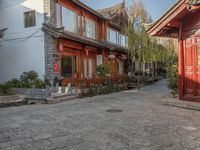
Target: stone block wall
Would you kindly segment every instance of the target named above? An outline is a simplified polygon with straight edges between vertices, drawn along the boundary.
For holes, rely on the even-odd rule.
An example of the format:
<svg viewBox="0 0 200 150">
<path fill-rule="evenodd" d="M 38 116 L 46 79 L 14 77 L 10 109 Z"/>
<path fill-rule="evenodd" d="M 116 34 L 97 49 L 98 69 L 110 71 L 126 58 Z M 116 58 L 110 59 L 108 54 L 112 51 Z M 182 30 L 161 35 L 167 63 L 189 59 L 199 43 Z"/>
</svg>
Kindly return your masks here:
<svg viewBox="0 0 200 150">
<path fill-rule="evenodd" d="M 52 85 L 53 85 L 55 77 L 59 76 L 60 74 L 61 59 L 60 54 L 58 50 L 58 39 L 55 38 L 51 35 L 46 32 L 44 34 L 44 41 L 45 59 L 45 73 L 46 77 L 50 80 L 51 84 Z M 55 0 L 44 0 L 44 13 L 45 11 L 44 19 L 45 23 L 53 27 L 55 27 Z M 59 66 L 59 70 L 58 73 L 55 73 L 54 70 L 54 65 L 56 62 Z M 60 59 L 57 59 L 58 58 Z"/>
<path fill-rule="evenodd" d="M 28 98 L 37 99 L 43 100 L 47 99 L 47 96 L 48 98 L 51 94 L 49 89 L 35 89 L 31 88 L 33 89 L 25 88 L 13 88 L 12 91 L 13 93 L 21 95 L 25 95 L 27 99 Z"/>
</svg>

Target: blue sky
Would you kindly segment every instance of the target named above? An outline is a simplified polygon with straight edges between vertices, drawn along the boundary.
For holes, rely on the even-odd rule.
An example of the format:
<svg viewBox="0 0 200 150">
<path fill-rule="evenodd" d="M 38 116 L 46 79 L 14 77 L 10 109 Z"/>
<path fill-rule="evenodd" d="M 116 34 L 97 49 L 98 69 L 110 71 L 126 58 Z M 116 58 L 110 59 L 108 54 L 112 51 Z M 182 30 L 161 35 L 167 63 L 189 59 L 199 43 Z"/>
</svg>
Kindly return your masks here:
<svg viewBox="0 0 200 150">
<path fill-rule="evenodd" d="M 177 1 L 175 0 L 143 0 L 148 11 L 151 15 L 153 19 L 154 20 L 158 18 L 168 9 Z M 106 8 L 107 7 L 112 6 L 121 2 L 123 0 L 80 0 L 83 2 L 94 9 Z M 130 5 L 132 0 L 126 0 L 127 4 L 128 7 Z"/>
</svg>

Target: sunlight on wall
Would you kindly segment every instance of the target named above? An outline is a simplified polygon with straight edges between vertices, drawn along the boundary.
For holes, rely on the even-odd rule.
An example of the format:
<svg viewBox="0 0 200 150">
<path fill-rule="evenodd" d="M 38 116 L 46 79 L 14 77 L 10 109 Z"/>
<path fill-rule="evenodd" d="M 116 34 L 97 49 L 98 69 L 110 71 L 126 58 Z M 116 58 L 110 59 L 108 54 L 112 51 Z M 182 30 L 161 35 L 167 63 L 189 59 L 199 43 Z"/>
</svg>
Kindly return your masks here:
<svg viewBox="0 0 200 150">
<path fill-rule="evenodd" d="M 26 7 L 32 9 L 30 10 L 35 10 L 39 13 L 44 13 L 43 1 L 39 0 L 27 0 L 24 2 L 20 4 Z"/>
</svg>

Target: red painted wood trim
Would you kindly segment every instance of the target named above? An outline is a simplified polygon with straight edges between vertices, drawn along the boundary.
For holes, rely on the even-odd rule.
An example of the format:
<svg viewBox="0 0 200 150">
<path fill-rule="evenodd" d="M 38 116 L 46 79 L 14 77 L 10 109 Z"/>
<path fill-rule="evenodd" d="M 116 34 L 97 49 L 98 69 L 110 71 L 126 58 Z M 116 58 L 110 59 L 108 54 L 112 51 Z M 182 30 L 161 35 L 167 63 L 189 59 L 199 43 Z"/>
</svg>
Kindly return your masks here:
<svg viewBox="0 0 200 150">
<path fill-rule="evenodd" d="M 148 32 L 150 35 L 156 35 L 157 33 L 158 32 L 172 20 L 180 13 L 185 9 L 187 8 L 187 3 L 186 5 L 183 1 L 181 2 L 175 7 L 173 9 L 154 25 L 153 26 Z"/>
<path fill-rule="evenodd" d="M 179 99 L 183 99 L 184 91 L 184 83 L 183 85 L 184 79 L 183 80 L 184 76 L 184 59 L 183 46 L 182 31 L 182 23 L 180 23 L 179 36 L 179 42 L 178 57 L 178 87 Z"/>
</svg>

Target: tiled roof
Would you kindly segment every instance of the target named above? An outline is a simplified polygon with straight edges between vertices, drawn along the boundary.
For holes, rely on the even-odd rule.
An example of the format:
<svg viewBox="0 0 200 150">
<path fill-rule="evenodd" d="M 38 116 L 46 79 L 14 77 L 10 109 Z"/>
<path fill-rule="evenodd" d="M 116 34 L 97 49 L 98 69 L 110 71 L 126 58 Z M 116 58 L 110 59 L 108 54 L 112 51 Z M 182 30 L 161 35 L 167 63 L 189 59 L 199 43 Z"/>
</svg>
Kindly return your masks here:
<svg viewBox="0 0 200 150">
<path fill-rule="evenodd" d="M 191 5 L 200 5 L 200 0 L 187 0 L 187 3 Z"/>
<path fill-rule="evenodd" d="M 82 2 L 79 0 L 70 0 L 72 1 L 76 4 L 80 6 L 93 14 L 103 19 L 105 19 L 102 15 L 90 7 L 86 5 Z"/>
<path fill-rule="evenodd" d="M 177 0 L 176 3 L 165 12 L 164 13 L 162 16 L 153 22 L 148 24 L 145 24 L 145 27 L 147 31 L 149 30 L 156 24 L 163 19 L 166 15 L 170 13 L 170 11 L 171 11 L 180 3 L 186 0 Z"/>
<path fill-rule="evenodd" d="M 152 23 L 148 24 L 145 25 L 146 30 L 152 29 L 150 28 L 152 27 L 157 23 L 164 17 L 173 9 L 180 3 L 183 2 L 185 2 L 190 5 L 200 5 L 200 0 L 177 0 L 177 2 L 170 8 L 158 19 Z"/>
<path fill-rule="evenodd" d="M 120 8 L 124 7 L 125 3 L 125 1 L 123 0 L 123 2 L 119 4 L 112 7 L 104 8 L 106 9 L 100 9 L 96 11 L 105 17 L 105 18 L 109 19 L 113 17 L 114 14 L 115 16 L 115 14 Z"/>
</svg>

